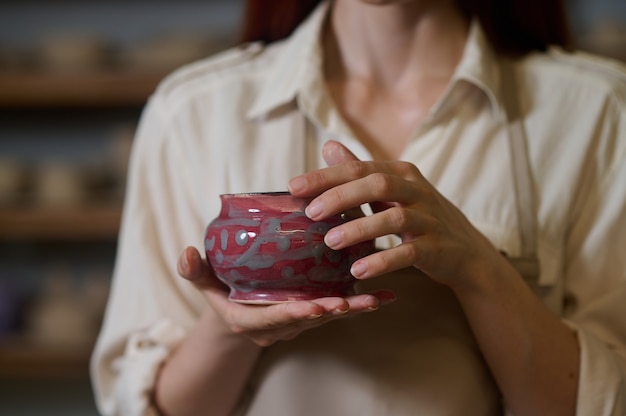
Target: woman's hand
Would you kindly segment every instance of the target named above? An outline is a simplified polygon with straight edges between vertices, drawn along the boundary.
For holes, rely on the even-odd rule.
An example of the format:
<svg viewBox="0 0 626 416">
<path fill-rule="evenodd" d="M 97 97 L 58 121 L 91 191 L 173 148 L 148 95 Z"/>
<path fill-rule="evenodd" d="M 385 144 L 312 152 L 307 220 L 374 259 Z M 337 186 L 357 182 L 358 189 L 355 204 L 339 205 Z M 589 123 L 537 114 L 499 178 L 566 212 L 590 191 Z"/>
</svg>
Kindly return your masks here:
<svg viewBox="0 0 626 416">
<path fill-rule="evenodd" d="M 361 162 L 340 143 L 330 141 L 324 146 L 323 155 L 330 167 L 294 178 L 290 183 L 290 191 L 297 196 L 314 198 L 307 208 L 307 215 L 316 221 L 365 203 L 372 205 L 373 215 L 352 220 L 329 231 L 326 236 L 326 244 L 337 249 L 388 234 L 399 234 L 403 240 L 399 246 L 375 253 L 354 263 L 352 271 L 356 278 L 367 278 L 412 265 L 436 281 L 447 285 L 453 290 L 471 327 L 477 343 L 512 413 L 519 414 L 572 414 L 575 408 L 580 359 L 577 340 L 573 331 L 542 303 L 508 262 L 478 230 L 474 228 L 461 212 L 432 186 L 413 165 L 403 162 Z"/>
<path fill-rule="evenodd" d="M 473 227 L 460 210 L 445 198 L 426 180 L 415 166 L 406 162 L 361 162 L 346 148 L 337 142 L 330 141 L 324 145 L 323 155 L 330 167 L 305 174 L 290 180 L 289 191 L 297 197 L 315 197 L 308 206 L 306 212 L 311 219 L 319 220 L 369 202 L 375 212 L 373 215 L 352 220 L 329 231 L 325 238 L 326 245 L 334 249 L 340 249 L 359 242 L 395 233 L 401 237 L 403 243 L 396 247 L 375 253 L 354 263 L 351 272 L 358 279 L 368 278 L 413 265 L 436 281 L 450 286 L 470 284 L 475 276 L 482 276 L 490 265 L 505 261 L 499 253 L 481 233 Z"/>
<path fill-rule="evenodd" d="M 178 269 L 180 275 L 190 281 L 202 292 L 212 308 L 221 319 L 228 334 L 246 336 L 259 346 L 268 346 L 277 341 L 292 339 L 302 332 L 336 319 L 375 310 L 382 305 L 395 300 L 393 293 L 383 290 L 369 294 L 357 295 L 344 298 L 336 297 L 321 298 L 311 301 L 303 301 L 289 302 L 266 306 L 241 304 L 228 300 L 228 288 L 217 279 L 206 261 L 194 247 L 187 247 L 179 258 Z"/>
</svg>

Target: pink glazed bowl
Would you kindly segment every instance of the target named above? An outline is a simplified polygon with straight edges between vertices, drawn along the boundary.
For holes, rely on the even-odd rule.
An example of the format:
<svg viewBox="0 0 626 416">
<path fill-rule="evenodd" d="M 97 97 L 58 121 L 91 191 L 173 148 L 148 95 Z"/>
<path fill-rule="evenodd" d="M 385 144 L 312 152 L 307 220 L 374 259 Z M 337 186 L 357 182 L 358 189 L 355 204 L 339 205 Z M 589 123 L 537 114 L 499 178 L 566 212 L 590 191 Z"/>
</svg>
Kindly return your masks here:
<svg viewBox="0 0 626 416">
<path fill-rule="evenodd" d="M 373 241 L 364 242 L 338 251 L 332 250 L 324 244 L 323 238 L 328 230 L 347 221 L 339 215 L 317 222 L 310 220 L 303 212 L 309 201 L 291 196 L 288 192 L 221 194 L 221 213 L 207 227 L 205 237 L 205 249 L 207 258 L 217 277 L 230 288 L 229 298 L 233 301 L 244 303 L 267 304 L 300 300 L 308 300 L 330 296 L 347 296 L 355 293 L 354 285 L 356 281 L 349 271 L 352 262 L 375 251 Z"/>
</svg>

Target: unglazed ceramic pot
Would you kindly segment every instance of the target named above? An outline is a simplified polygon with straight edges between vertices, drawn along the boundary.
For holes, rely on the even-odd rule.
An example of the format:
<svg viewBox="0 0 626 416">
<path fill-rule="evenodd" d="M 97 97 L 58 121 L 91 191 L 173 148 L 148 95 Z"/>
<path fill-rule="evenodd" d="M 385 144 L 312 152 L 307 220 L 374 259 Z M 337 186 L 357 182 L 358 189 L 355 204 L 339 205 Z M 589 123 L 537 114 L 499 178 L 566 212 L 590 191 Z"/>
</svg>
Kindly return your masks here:
<svg viewBox="0 0 626 416">
<path fill-rule="evenodd" d="M 218 278 L 231 288 L 229 299 L 237 302 L 265 304 L 299 300 L 307 300 L 330 296 L 345 296 L 353 294 L 355 280 L 348 271 L 354 261 L 373 252 L 374 246 L 372 241 L 361 243 L 336 252 L 325 245 L 323 239 L 328 230 L 346 221 L 339 215 L 317 222 L 311 220 L 303 213 L 308 201 L 294 197 L 286 192 L 269 193 L 221 194 L 221 213 L 207 227 L 205 237 L 205 249 L 207 258 Z"/>
</svg>

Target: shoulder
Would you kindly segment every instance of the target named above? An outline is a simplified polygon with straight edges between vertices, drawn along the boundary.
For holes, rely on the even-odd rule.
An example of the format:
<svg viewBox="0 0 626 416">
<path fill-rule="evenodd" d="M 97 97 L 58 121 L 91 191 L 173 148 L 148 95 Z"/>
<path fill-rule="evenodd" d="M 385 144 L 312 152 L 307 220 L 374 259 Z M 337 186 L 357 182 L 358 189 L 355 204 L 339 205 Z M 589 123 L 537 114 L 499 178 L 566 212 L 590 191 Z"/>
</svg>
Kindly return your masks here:
<svg viewBox="0 0 626 416">
<path fill-rule="evenodd" d="M 260 84 L 264 74 L 271 70 L 273 61 L 281 48 L 280 42 L 266 46 L 260 43 L 249 43 L 226 50 L 204 59 L 183 66 L 165 77 L 158 86 L 152 97 L 152 101 L 158 101 L 161 106 L 171 111 L 183 104 L 202 97 L 214 96 L 218 93 L 227 90 L 236 93 L 246 86 L 248 90 Z"/>
<path fill-rule="evenodd" d="M 246 95 L 232 86 L 237 85 L 239 90 L 256 71 L 257 67 L 269 66 L 266 62 L 271 52 L 263 44 L 251 43 L 223 51 L 207 58 L 187 64 L 172 72 L 163 79 L 149 98 L 140 119 L 137 142 L 142 143 L 149 148 L 157 149 L 157 144 L 168 145 L 181 142 L 180 138 L 172 139 L 172 129 L 179 128 L 201 130 L 209 123 L 220 122 L 214 115 L 214 107 L 225 104 L 227 95 L 231 97 L 235 94 L 239 96 Z M 199 112 L 206 115 L 201 118 L 195 117 Z M 249 91 L 255 88 L 244 87 Z"/>
<path fill-rule="evenodd" d="M 604 175 L 617 169 L 626 156 L 626 69 L 623 64 L 617 61 L 580 52 L 568 53 L 555 48 L 543 53 L 533 53 L 520 60 L 517 69 L 521 105 L 525 114 L 525 126 L 528 134 L 552 156 L 551 160 L 555 167 L 562 166 L 557 160 L 562 159 L 565 164 L 571 163 L 562 157 L 566 153 L 570 155 L 577 154 L 582 168 L 589 169 L 585 175 L 590 178 L 591 170 L 596 169 Z"/>
<path fill-rule="evenodd" d="M 618 171 L 623 170 L 626 159 L 626 66 L 621 62 L 581 52 L 568 53 L 554 48 L 546 53 L 536 54 L 527 58 L 525 73 L 525 85 L 530 86 L 530 108 L 536 112 L 532 115 L 536 123 L 526 124 L 536 132 L 540 130 L 546 133 L 545 140 L 560 141 L 561 149 L 577 147 L 587 156 L 585 177 L 614 177 Z"/>
<path fill-rule="evenodd" d="M 626 111 L 626 65 L 619 61 L 582 52 L 566 52 L 559 48 L 553 48 L 545 53 L 538 53 L 530 55 L 524 59 L 524 67 L 528 74 L 541 86 L 549 86 L 551 91 L 561 91 L 572 99 L 578 98 L 607 100 L 621 112 Z"/>
<path fill-rule="evenodd" d="M 546 55 L 548 60 L 554 64 L 579 75 L 592 79 L 608 81 L 617 85 L 626 86 L 626 64 L 620 61 L 580 51 L 572 52 L 568 52 L 564 51 L 560 48 L 552 48 Z"/>
</svg>

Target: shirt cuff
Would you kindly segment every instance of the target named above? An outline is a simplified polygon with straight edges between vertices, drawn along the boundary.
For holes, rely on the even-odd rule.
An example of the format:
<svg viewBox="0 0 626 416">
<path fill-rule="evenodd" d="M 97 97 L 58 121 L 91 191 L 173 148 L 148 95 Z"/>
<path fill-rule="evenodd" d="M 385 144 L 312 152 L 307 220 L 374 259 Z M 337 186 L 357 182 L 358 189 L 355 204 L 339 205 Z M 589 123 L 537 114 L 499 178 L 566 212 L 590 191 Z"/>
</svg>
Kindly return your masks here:
<svg viewBox="0 0 626 416">
<path fill-rule="evenodd" d="M 161 365 L 185 336 L 184 329 L 168 320 L 161 320 L 145 330 L 135 333 L 130 336 L 126 345 L 125 354 L 113 364 L 120 377 L 116 384 L 115 391 L 116 400 L 119 406 L 116 413 L 123 415 L 141 416 L 156 415 L 156 410 L 152 407 L 151 397 L 154 390 L 157 374 Z"/>
<path fill-rule="evenodd" d="M 626 415 L 626 374 L 624 374 L 625 363 L 621 363 L 619 355 L 603 342 L 580 326 L 570 321 L 563 321 L 577 333 L 580 349 L 580 364 L 576 415 L 583 416 L 589 415 L 602 416 L 621 416 Z"/>
</svg>

